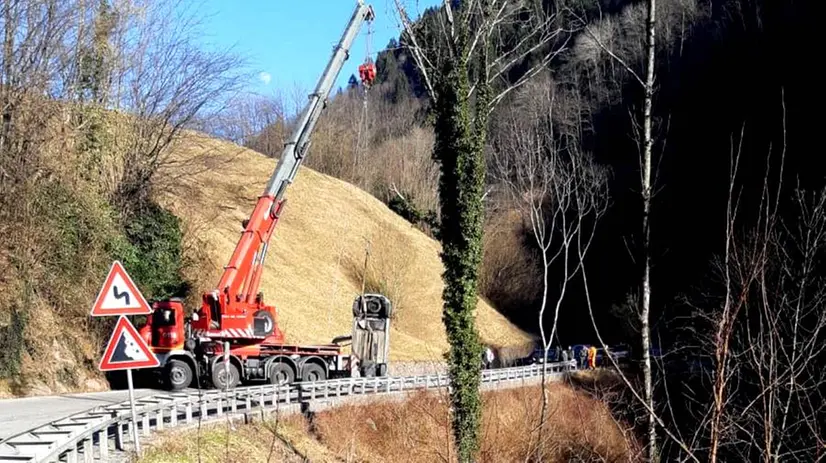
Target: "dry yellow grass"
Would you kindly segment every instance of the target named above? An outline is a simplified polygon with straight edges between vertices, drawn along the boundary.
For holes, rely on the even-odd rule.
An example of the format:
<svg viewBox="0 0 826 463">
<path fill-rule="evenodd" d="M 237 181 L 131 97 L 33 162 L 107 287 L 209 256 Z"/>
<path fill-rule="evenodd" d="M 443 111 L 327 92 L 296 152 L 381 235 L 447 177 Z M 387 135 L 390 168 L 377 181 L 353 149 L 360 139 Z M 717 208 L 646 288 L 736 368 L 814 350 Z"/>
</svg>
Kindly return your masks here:
<svg viewBox="0 0 826 463">
<path fill-rule="evenodd" d="M 639 447 L 633 436 L 625 430 L 623 424 L 615 421 L 605 403 L 563 384 L 548 384 L 549 399 L 547 420 L 540 436 L 541 387 L 537 386 L 483 392 L 483 416 L 478 462 L 523 462 L 527 461 L 558 462 L 582 461 L 627 462 L 638 461 Z M 347 405 L 317 414 L 313 420 L 314 434 L 327 450 L 321 455 L 308 448 L 303 451 L 313 461 L 341 461 L 400 462 L 408 463 L 442 461 L 455 461 L 456 456 L 449 425 L 447 401 L 443 395 L 420 391 L 402 403 L 377 401 L 367 405 Z"/>
<path fill-rule="evenodd" d="M 268 461 L 359 462 L 413 463 L 441 461 L 450 462 L 457 461 L 449 425 L 447 401 L 443 390 L 439 393 L 420 391 L 401 401 L 377 399 L 366 405 L 346 405 L 316 414 L 309 420 L 300 415 L 274 417 L 263 423 L 239 426 L 230 433 L 225 422 L 219 422 L 202 429 L 199 453 L 197 430 L 173 431 L 154 440 L 139 463 L 190 462 L 198 461 L 247 463 Z M 640 446 L 632 433 L 612 417 L 606 404 L 585 393 L 562 384 L 548 384 L 549 402 L 547 420 L 541 434 L 537 432 L 540 422 L 541 388 L 537 386 L 484 392 L 479 462 L 522 462 L 527 461 L 560 462 L 578 461 L 635 462 L 640 460 Z"/>
<path fill-rule="evenodd" d="M 357 187 L 303 167 L 288 192 L 286 208 L 272 241 L 261 286 L 266 301 L 275 304 L 279 311 L 279 323 L 286 332 L 288 341 L 295 343 L 324 343 L 351 330 L 351 304 L 361 287 L 361 276 L 367 243 L 371 248 L 370 271 L 382 275 L 398 309 L 391 326 L 391 359 L 396 360 L 439 360 L 448 346 L 441 320 L 442 267 L 438 244 L 391 211 L 381 202 Z M 189 238 L 189 251 L 205 250 L 210 269 L 194 268 L 190 272 L 202 290 L 218 281 L 219 271 L 231 255 L 241 230 L 241 221 L 247 217 L 275 167 L 276 161 L 226 142 L 192 134 L 178 142 L 170 157 L 170 163 L 159 174 L 158 200 L 183 219 Z M 484 301 L 480 300 L 477 313 L 478 326 L 484 343 L 507 345 L 524 343 L 529 338 Z"/>
</svg>

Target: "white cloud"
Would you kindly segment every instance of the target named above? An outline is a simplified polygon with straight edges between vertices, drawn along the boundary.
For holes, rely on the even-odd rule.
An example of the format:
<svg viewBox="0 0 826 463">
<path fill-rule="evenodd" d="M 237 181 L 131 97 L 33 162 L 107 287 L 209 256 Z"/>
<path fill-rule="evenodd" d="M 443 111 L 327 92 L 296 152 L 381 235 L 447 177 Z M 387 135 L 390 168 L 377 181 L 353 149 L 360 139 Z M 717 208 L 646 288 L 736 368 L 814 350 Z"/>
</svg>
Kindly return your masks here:
<svg viewBox="0 0 826 463">
<path fill-rule="evenodd" d="M 271 76 L 269 73 L 265 72 L 261 72 L 260 74 L 259 72 L 259 78 L 265 85 L 269 84 L 271 80 Z"/>
</svg>

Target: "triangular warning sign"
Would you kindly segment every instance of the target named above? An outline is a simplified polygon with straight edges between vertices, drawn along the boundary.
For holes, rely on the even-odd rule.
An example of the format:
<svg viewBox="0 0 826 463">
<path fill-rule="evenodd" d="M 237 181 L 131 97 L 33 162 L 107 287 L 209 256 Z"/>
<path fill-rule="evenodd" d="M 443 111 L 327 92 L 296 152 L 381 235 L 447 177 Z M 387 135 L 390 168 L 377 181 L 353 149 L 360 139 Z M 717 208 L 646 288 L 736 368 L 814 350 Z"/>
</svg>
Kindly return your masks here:
<svg viewBox="0 0 826 463">
<path fill-rule="evenodd" d="M 91 316 L 146 315 L 151 314 L 151 308 L 119 261 L 114 261 L 108 275 L 91 311 Z"/>
<path fill-rule="evenodd" d="M 159 366 L 159 362 L 132 324 L 125 317 L 121 316 L 108 343 L 99 367 L 100 371 L 106 371 L 141 368 L 150 368 Z"/>
</svg>

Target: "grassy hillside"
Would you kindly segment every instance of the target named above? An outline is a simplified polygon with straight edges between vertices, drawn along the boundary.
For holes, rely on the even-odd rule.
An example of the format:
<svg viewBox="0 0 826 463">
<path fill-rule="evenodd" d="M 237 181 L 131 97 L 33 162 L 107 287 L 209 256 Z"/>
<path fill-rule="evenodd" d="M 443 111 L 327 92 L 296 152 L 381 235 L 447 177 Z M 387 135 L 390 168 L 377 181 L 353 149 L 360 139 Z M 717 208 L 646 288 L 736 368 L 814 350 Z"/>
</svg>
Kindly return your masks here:
<svg viewBox="0 0 826 463">
<path fill-rule="evenodd" d="M 262 284 L 265 300 L 276 305 L 279 311 L 279 320 L 290 342 L 301 343 L 329 342 L 334 336 L 349 333 L 351 321 L 351 304 L 361 288 L 366 249 L 370 249 L 366 282 L 368 291 L 379 291 L 391 298 L 396 308 L 391 335 L 391 359 L 396 360 L 439 360 L 447 345 L 441 318 L 442 266 L 439 257 L 439 244 L 387 208 L 382 202 L 355 186 L 305 168 L 288 191 L 286 208 L 271 244 Z M 195 282 L 199 290 L 208 289 L 218 280 L 219 271 L 231 255 L 241 230 L 241 221 L 247 217 L 276 164 L 274 160 L 233 144 L 192 134 L 177 144 L 170 165 L 161 171 L 158 201 L 182 219 L 189 239 L 185 251 L 202 265 L 191 266 L 189 278 Z M 519 344 L 529 340 L 528 335 L 516 328 L 484 301 L 479 300 L 477 316 L 482 341 L 497 345 Z"/>
</svg>

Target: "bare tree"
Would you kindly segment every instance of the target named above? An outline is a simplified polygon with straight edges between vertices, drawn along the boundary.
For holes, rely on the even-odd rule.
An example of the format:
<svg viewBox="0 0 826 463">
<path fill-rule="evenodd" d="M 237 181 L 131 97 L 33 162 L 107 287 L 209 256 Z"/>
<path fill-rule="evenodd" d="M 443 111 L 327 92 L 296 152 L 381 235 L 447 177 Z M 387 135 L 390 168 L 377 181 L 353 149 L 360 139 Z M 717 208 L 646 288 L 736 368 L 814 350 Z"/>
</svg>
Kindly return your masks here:
<svg viewBox="0 0 826 463">
<path fill-rule="evenodd" d="M 637 72 L 629 61 L 624 58 L 604 42 L 603 34 L 589 26 L 585 28 L 586 34 L 598 49 L 608 54 L 613 61 L 617 63 L 642 87 L 644 94 L 641 118 L 640 151 L 640 174 L 642 209 L 641 239 L 642 271 L 640 289 L 640 307 L 639 311 L 643 374 L 644 400 L 649 411 L 648 422 L 648 460 L 654 462 L 658 458 L 657 435 L 656 429 L 657 419 L 654 414 L 654 396 L 651 361 L 651 331 L 650 327 L 651 281 L 651 234 L 650 219 L 653 194 L 652 173 L 652 155 L 655 142 L 653 132 L 653 102 L 655 91 L 655 75 L 657 44 L 656 12 L 657 0 L 647 0 L 645 15 L 645 39 L 643 73 Z"/>
<path fill-rule="evenodd" d="M 641 179 L 643 207 L 642 237 L 643 266 L 641 312 L 641 333 L 645 398 L 650 410 L 654 410 L 654 399 L 650 353 L 651 339 L 650 341 L 651 262 L 650 218 L 652 195 L 652 180 L 651 182 L 653 140 L 652 131 L 652 111 L 654 92 L 655 49 L 655 16 L 656 0 L 648 0 L 646 27 L 646 58 L 644 89 L 643 128 L 642 175 Z M 648 458 L 652 463 L 658 458 L 656 424 L 653 413 L 649 413 L 648 426 Z"/>
<path fill-rule="evenodd" d="M 156 2 L 149 0 L 135 0 L 127 5 L 141 13 L 129 17 L 121 53 L 114 80 L 119 88 L 120 108 L 135 117 L 133 134 L 126 147 L 115 198 L 120 207 L 128 209 L 127 204 L 139 203 L 146 198 L 155 173 L 166 161 L 166 149 L 179 133 L 196 121 L 197 116 L 204 118 L 221 110 L 225 105 L 227 96 L 233 94 L 242 82 L 243 75 L 239 73 L 242 62 L 239 58 L 225 51 L 205 51 L 197 43 L 199 23 L 193 11 L 187 9 L 186 1 Z"/>
<path fill-rule="evenodd" d="M 224 109 L 206 121 L 208 125 L 204 127 L 207 132 L 240 145 L 249 147 L 269 156 L 279 155 L 285 138 L 287 121 L 283 99 L 277 95 L 267 96 L 252 94 L 235 97 Z"/>
<path fill-rule="evenodd" d="M 545 360 L 556 333 L 560 309 L 566 297 L 569 284 L 579 272 L 599 220 L 608 206 L 607 178 L 603 170 L 592 163 L 588 156 L 580 152 L 576 143 L 565 143 L 565 138 L 556 133 L 554 114 L 556 91 L 555 85 L 547 78 L 532 82 L 519 92 L 506 109 L 502 126 L 494 143 L 495 176 L 506 189 L 510 199 L 521 213 L 539 249 L 543 282 L 537 321 Z M 543 442 L 543 433 L 548 411 L 548 392 L 545 386 L 544 367 L 541 378 L 543 391 L 540 423 L 537 429 L 539 444 Z M 559 287 L 554 300 L 549 300 L 551 269 L 555 264 L 560 265 L 562 274 L 553 280 Z M 546 312 L 549 307 L 553 309 L 549 332 Z M 580 240 L 583 245 L 582 254 L 577 253 L 577 245 Z"/>
<path fill-rule="evenodd" d="M 826 298 L 826 283 L 819 275 L 817 261 L 826 249 L 826 190 L 805 191 L 798 186 L 790 195 L 784 193 L 783 180 L 786 146 L 784 138 L 779 155 L 769 152 L 759 198 L 750 197 L 741 177 L 741 147 L 746 133 L 743 129 L 732 151 L 726 223 L 726 247 L 714 268 L 722 295 L 705 303 L 698 312 L 711 334 L 698 338 L 708 350 L 712 363 L 710 404 L 700 431 L 708 440 L 709 461 L 737 458 L 744 460 L 778 461 L 788 459 L 815 461 L 822 457 L 824 408 L 822 394 L 826 378 L 821 368 L 812 367 L 824 358 L 824 332 L 826 316 L 822 308 Z M 790 207 L 781 211 L 782 202 Z M 773 159 L 779 167 L 772 169 Z"/>
</svg>

